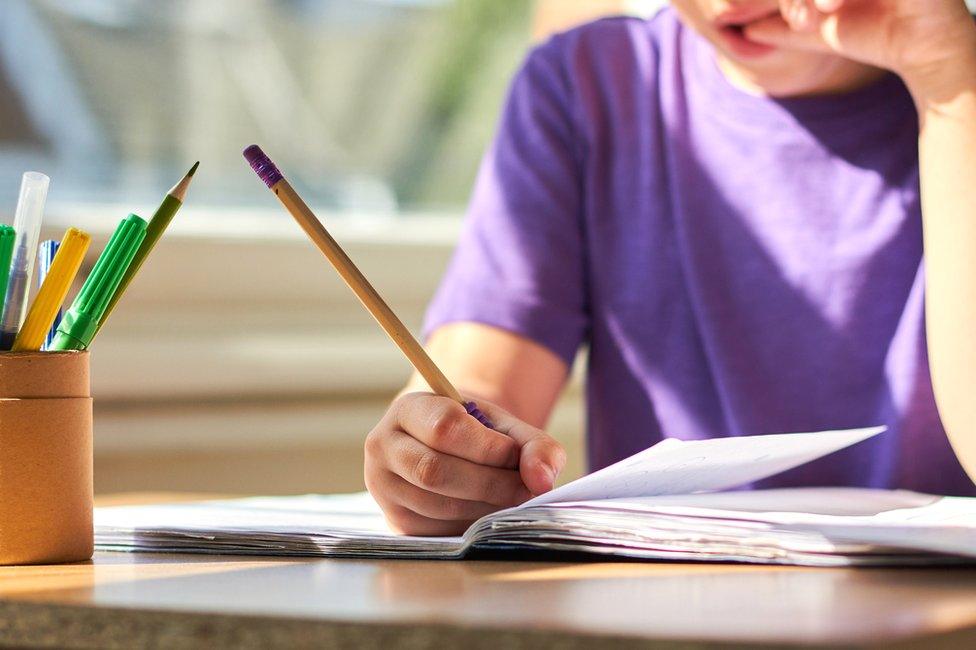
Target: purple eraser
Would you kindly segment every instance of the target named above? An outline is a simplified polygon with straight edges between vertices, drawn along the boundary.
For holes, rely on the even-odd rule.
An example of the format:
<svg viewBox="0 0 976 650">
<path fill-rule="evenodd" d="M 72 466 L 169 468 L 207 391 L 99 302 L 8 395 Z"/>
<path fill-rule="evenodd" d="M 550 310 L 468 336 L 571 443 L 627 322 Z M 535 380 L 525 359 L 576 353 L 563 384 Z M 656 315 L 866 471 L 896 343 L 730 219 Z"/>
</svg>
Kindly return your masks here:
<svg viewBox="0 0 976 650">
<path fill-rule="evenodd" d="M 249 163 L 252 168 L 266 185 L 271 188 L 278 182 L 283 179 L 283 176 L 276 166 L 258 145 L 254 144 L 247 147 L 243 152 L 244 157 Z"/>
<path fill-rule="evenodd" d="M 494 429 L 494 425 L 490 420 L 477 406 L 474 402 L 467 402 L 465 405 L 466 412 L 476 419 L 487 428 Z"/>
</svg>

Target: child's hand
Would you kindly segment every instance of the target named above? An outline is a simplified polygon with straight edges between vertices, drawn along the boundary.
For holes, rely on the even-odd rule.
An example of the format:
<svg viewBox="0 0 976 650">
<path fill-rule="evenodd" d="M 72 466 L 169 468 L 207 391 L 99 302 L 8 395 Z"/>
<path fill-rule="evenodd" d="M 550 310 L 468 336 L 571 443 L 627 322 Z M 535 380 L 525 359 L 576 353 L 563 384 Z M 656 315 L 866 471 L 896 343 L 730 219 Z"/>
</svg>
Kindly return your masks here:
<svg viewBox="0 0 976 650">
<path fill-rule="evenodd" d="M 449 399 L 426 393 L 410 393 L 398 398 L 366 439 L 364 476 L 367 488 L 380 505 L 392 527 L 399 532 L 417 535 L 459 535 L 475 520 L 494 511 L 519 504 L 538 494 L 549 491 L 565 463 L 565 452 L 556 441 L 541 431 L 517 419 L 498 407 L 479 400 L 477 405 L 494 423 L 497 430 L 488 429 L 468 414 L 461 405 Z"/>
<path fill-rule="evenodd" d="M 963 0 L 779 0 L 782 15 L 756 22 L 747 28 L 747 36 L 753 40 L 778 46 L 833 52 L 850 59 L 890 70 L 902 76 L 911 86 L 913 82 L 923 83 L 928 75 L 938 77 L 942 67 L 976 64 L 976 26 Z"/>
</svg>

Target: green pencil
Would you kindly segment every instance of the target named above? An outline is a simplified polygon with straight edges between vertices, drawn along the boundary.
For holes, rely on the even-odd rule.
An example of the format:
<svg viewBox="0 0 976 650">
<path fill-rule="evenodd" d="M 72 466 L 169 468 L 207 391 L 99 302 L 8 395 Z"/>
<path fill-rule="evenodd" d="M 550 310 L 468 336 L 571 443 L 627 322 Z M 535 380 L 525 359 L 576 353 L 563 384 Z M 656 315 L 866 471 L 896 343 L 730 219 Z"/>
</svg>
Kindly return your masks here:
<svg viewBox="0 0 976 650">
<path fill-rule="evenodd" d="M 199 161 L 192 166 L 188 172 L 167 194 L 149 221 L 146 232 L 146 236 L 118 286 L 97 326 L 92 338 L 97 335 L 133 279 L 140 269 L 174 217 L 184 202 L 187 191 L 193 176 L 199 165 Z"/>
<path fill-rule="evenodd" d="M 15 231 L 13 227 L 2 223 L 0 226 L 0 311 L 2 311 L 3 303 L 5 299 L 15 240 Z"/>
</svg>

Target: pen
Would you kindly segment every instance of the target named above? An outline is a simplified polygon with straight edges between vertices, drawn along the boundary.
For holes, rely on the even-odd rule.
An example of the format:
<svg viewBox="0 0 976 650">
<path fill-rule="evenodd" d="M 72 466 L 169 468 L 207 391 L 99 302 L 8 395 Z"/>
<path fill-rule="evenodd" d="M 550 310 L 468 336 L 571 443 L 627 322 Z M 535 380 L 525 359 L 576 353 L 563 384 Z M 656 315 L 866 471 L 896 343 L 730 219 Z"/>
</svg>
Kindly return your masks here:
<svg viewBox="0 0 976 650">
<path fill-rule="evenodd" d="M 57 240 L 45 240 L 40 243 L 39 247 L 37 263 L 37 287 L 39 291 L 44 283 L 51 268 L 54 258 L 58 251 L 60 244 Z M 46 337 L 40 348 L 42 350 L 52 342 L 62 314 L 60 303 Z M 25 327 L 30 318 L 34 305 L 32 305 L 28 312 L 27 318 L 25 321 Z M 15 339 L 14 348 L 16 348 L 17 343 Z M 37 298 L 35 298 L 35 305 L 37 302 Z M 17 339 L 20 339 L 20 332 Z"/>
<path fill-rule="evenodd" d="M 111 298 L 146 234 L 147 222 L 131 213 L 119 224 L 71 306 L 63 317 L 50 350 L 87 350 Z"/>
<path fill-rule="evenodd" d="M 290 185 L 267 155 L 256 145 L 251 145 L 244 150 L 243 154 L 252 168 L 299 224 L 308 236 L 330 262 L 342 278 L 384 330 L 405 355 L 435 393 L 461 403 L 469 413 L 487 427 L 493 428 L 492 424 L 473 402 L 466 402 L 400 320 L 328 232 L 320 221 Z"/>
<path fill-rule="evenodd" d="M 6 289 L 10 270 L 15 238 L 15 231 L 13 227 L 5 224 L 0 224 L 0 312 L 2 312 L 2 306 L 6 293 Z"/>
<path fill-rule="evenodd" d="M 58 242 L 45 242 L 42 251 L 56 249 L 56 253 L 40 289 L 31 306 L 24 323 L 12 347 L 12 351 L 35 351 L 41 349 L 47 337 L 65 299 L 72 283 L 80 268 L 91 241 L 89 234 L 74 228 L 68 228 L 60 245 L 50 246 Z"/>
<path fill-rule="evenodd" d="M 148 224 L 145 237 L 130 265 L 126 270 L 118 287 L 114 292 L 92 338 L 98 333 L 114 309 L 123 294 L 138 272 L 176 214 L 184 202 L 188 188 L 199 165 L 198 160 L 184 176 L 167 194 L 151 218 Z"/>
<path fill-rule="evenodd" d="M 14 222 L 16 238 L 0 325 L 0 349 L 9 350 L 14 341 L 26 314 L 29 289 L 35 260 L 42 218 L 50 180 L 46 175 L 36 172 L 26 172 L 23 176 Z"/>
</svg>

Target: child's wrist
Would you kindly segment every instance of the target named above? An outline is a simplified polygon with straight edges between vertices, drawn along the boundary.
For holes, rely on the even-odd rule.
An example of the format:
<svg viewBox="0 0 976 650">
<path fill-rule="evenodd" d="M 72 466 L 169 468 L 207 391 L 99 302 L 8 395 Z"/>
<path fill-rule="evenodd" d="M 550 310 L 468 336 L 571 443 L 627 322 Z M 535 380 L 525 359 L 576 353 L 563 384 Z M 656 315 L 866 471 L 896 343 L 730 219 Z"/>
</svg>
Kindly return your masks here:
<svg viewBox="0 0 976 650">
<path fill-rule="evenodd" d="M 921 108 L 940 104 L 953 99 L 964 93 L 976 91 L 976 27 L 958 39 L 960 44 L 946 50 L 954 53 L 945 55 L 940 61 L 912 68 L 896 71 L 901 77 L 910 91 L 917 106 Z"/>
</svg>

